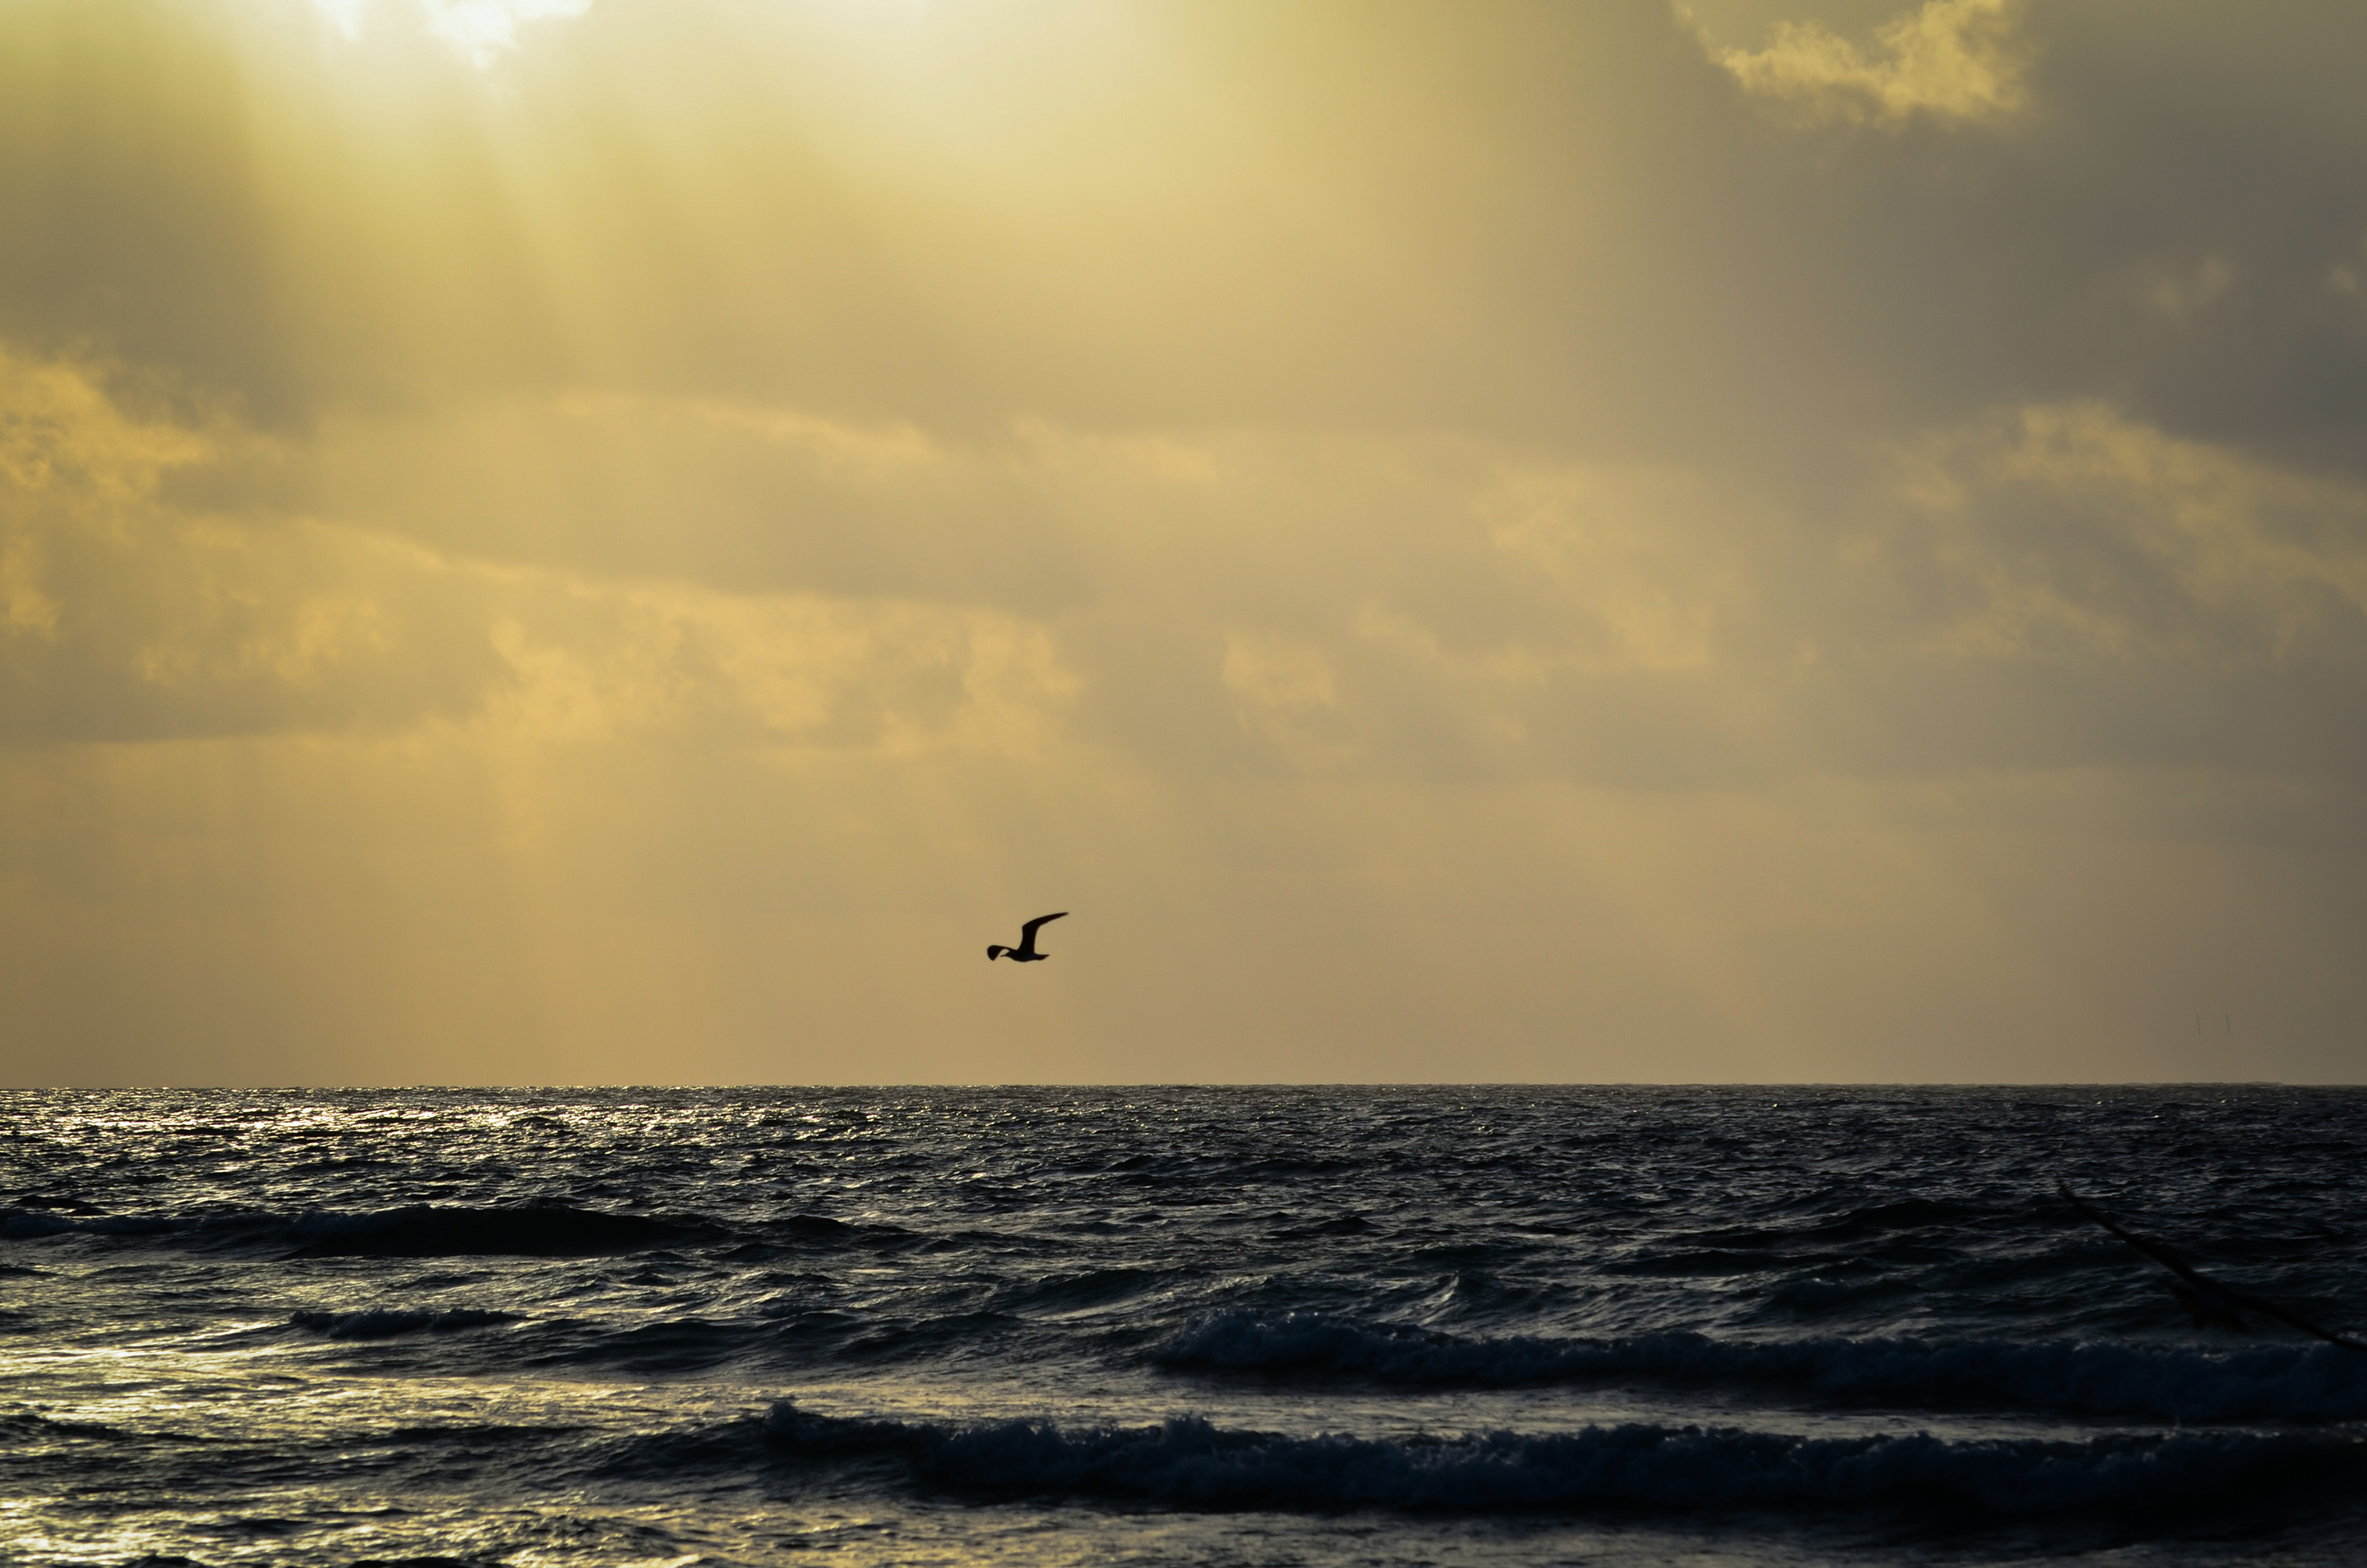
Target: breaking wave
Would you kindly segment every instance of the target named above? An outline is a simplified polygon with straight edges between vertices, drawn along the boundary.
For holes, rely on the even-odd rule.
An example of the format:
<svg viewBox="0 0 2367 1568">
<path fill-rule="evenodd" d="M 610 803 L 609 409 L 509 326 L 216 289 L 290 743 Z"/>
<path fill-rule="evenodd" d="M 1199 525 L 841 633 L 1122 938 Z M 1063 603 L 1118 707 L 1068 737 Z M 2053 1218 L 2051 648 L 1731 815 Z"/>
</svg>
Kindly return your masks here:
<svg viewBox="0 0 2367 1568">
<path fill-rule="evenodd" d="M 1430 1388 L 1621 1382 L 1781 1391 L 1840 1403 L 1928 1407 L 2020 1407 L 2203 1421 L 2257 1419 L 2346 1420 L 2367 1417 L 2367 1356 L 2327 1344 L 2216 1352 L 2144 1343 L 1820 1337 L 1779 1341 L 1723 1340 L 1686 1331 L 1602 1339 L 1521 1337 L 1467 1338 L 1421 1328 L 1356 1322 L 1319 1314 L 1227 1311 L 1201 1319 L 1150 1352 L 1153 1363 L 1174 1371 L 1255 1375 L 1276 1380 L 1348 1380 Z"/>
<path fill-rule="evenodd" d="M 473 1309 L 449 1309 L 442 1311 L 376 1309 L 344 1314 L 322 1311 L 299 1311 L 289 1314 L 289 1324 L 333 1340 L 379 1339 L 421 1332 L 447 1333 L 520 1321 L 519 1314 Z"/>
<path fill-rule="evenodd" d="M 1665 1510 L 1891 1506 L 2022 1516 L 2167 1506 L 2335 1472 L 2352 1478 L 2367 1472 L 2367 1445 L 2349 1437 L 2225 1432 L 2103 1436 L 2088 1440 L 1998 1439 L 1950 1441 L 1927 1434 L 1821 1438 L 1739 1429 L 1631 1424 L 1542 1436 L 1501 1431 L 1459 1438 L 1385 1439 L 1331 1434 L 1307 1438 L 1221 1428 L 1197 1417 L 1147 1427 L 1065 1428 L 1036 1420 L 957 1426 L 819 1416 L 783 1401 L 773 1405 L 762 1431 L 774 1449 L 806 1461 L 892 1461 L 919 1483 L 972 1495 L 1122 1500 L 1207 1509 L 1382 1508 L 1437 1512 L 1600 1508 Z"/>
</svg>

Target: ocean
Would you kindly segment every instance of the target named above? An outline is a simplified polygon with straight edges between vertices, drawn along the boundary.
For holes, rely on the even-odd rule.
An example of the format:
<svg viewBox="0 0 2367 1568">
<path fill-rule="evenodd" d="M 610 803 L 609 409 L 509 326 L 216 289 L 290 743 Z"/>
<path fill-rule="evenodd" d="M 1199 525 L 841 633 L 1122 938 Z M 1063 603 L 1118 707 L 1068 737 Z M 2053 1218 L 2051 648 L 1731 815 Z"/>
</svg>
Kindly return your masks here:
<svg viewBox="0 0 2367 1568">
<path fill-rule="evenodd" d="M 2063 1201 L 2057 1182 L 2211 1273 L 2335 1331 L 2367 1329 L 2367 1089 L 2211 1086 L 2126 1088 L 1150 1088 L 40 1091 L 0 1096 L 0 1562 L 69 1565 L 1182 1564 L 1367 1565 L 2353 1564 L 2367 1560 L 2367 1356 L 2258 1318 L 2246 1334 L 2191 1325 L 2157 1268 Z"/>
</svg>

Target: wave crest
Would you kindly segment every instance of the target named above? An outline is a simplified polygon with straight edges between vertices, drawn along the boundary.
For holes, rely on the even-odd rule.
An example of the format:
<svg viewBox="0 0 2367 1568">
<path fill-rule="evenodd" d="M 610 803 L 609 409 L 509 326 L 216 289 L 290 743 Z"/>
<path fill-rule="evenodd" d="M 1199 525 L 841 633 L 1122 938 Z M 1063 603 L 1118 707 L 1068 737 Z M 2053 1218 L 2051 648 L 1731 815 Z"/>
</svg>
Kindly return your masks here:
<svg viewBox="0 0 2367 1568">
<path fill-rule="evenodd" d="M 775 1449 L 807 1459 L 899 1461 L 915 1482 L 973 1494 L 1128 1500 L 1210 1509 L 1363 1507 L 1439 1512 L 1616 1507 L 1660 1510 L 1894 1506 L 1978 1509 L 2008 1517 L 2161 1505 L 2228 1494 L 2334 1464 L 2360 1471 L 2362 1446 L 2353 1439 L 2229 1433 L 2106 1436 L 2090 1440 L 1994 1439 L 1952 1442 L 1927 1434 L 1821 1438 L 1739 1429 L 1631 1424 L 1542 1436 L 1499 1431 L 1461 1438 L 1384 1439 L 1330 1434 L 1308 1438 L 1227 1429 L 1191 1416 L 1148 1427 L 1066 1428 L 1034 1419 L 957 1426 L 817 1416 L 781 1400 L 765 1417 L 763 1436 Z"/>
<path fill-rule="evenodd" d="M 2367 1417 L 2367 1358 L 2329 1346 L 2275 1347 L 2223 1352 L 2132 1343 L 1820 1337 L 1777 1341 L 1726 1340 L 1687 1332 L 1595 1339 L 1521 1337 L 1465 1338 L 1432 1330 L 1297 1313 L 1274 1315 L 1230 1310 L 1201 1319 L 1150 1352 L 1152 1362 L 1172 1371 L 1258 1375 L 1271 1379 L 1351 1379 L 1419 1387 L 1501 1387 L 1539 1383 L 1636 1381 L 1690 1386 L 1777 1389 L 1840 1403 L 1929 1406 L 2008 1406 L 2205 1421 L 2247 1419 L 2347 1420 Z"/>
<path fill-rule="evenodd" d="M 441 1311 L 376 1309 L 349 1313 L 305 1310 L 290 1314 L 289 1324 L 333 1340 L 377 1339 L 421 1332 L 443 1334 L 519 1321 L 518 1314 L 500 1311 L 459 1308 Z"/>
</svg>

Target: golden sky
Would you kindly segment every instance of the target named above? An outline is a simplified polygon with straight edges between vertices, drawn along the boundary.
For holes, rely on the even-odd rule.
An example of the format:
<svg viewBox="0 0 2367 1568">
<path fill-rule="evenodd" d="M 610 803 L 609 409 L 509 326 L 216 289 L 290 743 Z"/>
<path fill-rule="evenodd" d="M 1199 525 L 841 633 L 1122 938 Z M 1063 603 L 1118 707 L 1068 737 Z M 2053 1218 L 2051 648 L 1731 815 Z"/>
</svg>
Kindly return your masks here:
<svg viewBox="0 0 2367 1568">
<path fill-rule="evenodd" d="M 2214 0 L 0 0 L 0 1080 L 19 1083 L 2338 1079 L 2367 1068 L 2367 7 Z M 1043 965 L 988 964 L 983 948 L 1052 908 Z"/>
</svg>

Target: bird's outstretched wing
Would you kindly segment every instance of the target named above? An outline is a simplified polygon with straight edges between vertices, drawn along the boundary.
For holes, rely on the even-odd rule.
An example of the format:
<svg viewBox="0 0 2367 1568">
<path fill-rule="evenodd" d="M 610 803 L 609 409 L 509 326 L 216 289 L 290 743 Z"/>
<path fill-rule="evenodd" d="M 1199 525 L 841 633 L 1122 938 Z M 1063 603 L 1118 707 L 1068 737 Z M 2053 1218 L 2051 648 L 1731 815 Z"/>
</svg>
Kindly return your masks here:
<svg viewBox="0 0 2367 1568">
<path fill-rule="evenodd" d="M 1036 918 L 1024 923 L 1022 929 L 1022 941 L 1018 948 L 1012 953 L 1014 959 L 1034 960 L 1041 956 L 1036 950 L 1037 931 L 1042 925 L 1063 917 L 1066 912 L 1062 911 Z"/>
<path fill-rule="evenodd" d="M 2200 1272 L 2167 1246 L 2133 1234 L 2081 1200 L 2058 1179 L 2057 1192 L 2084 1216 L 2120 1239 L 2143 1257 L 2175 1274 L 2203 1294 L 2223 1300 L 2242 1310 L 2254 1311 L 2319 1339 L 2351 1349 L 2367 1351 L 2367 1344 L 2323 1328 L 2263 1298 L 2229 1288 Z"/>
</svg>

